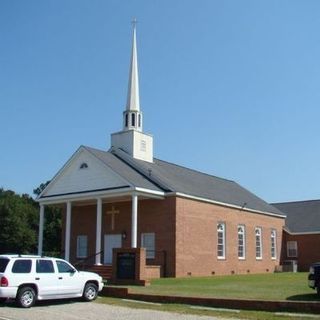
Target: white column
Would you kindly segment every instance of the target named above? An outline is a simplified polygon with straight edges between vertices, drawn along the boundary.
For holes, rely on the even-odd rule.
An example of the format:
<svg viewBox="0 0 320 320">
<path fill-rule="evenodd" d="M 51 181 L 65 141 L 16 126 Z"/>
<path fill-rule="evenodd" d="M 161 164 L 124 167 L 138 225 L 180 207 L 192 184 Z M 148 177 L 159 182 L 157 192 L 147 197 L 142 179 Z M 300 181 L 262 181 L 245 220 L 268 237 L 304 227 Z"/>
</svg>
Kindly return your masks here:
<svg viewBox="0 0 320 320">
<path fill-rule="evenodd" d="M 102 200 L 103 199 L 99 198 L 97 200 L 97 206 L 96 225 L 96 249 L 95 264 L 97 265 L 101 265 L 101 235 L 102 217 Z"/>
<path fill-rule="evenodd" d="M 132 220 L 131 239 L 131 247 L 133 248 L 137 248 L 137 219 L 138 201 L 138 196 L 135 194 L 133 194 L 132 197 Z"/>
<path fill-rule="evenodd" d="M 69 200 L 67 203 L 66 221 L 65 240 L 65 260 L 69 261 L 70 259 L 70 243 L 71 225 L 71 203 Z"/>
<path fill-rule="evenodd" d="M 42 204 L 40 204 L 40 209 L 39 222 L 39 226 L 38 243 L 38 255 L 42 255 L 43 247 L 43 238 L 44 220 L 44 205 Z"/>
</svg>

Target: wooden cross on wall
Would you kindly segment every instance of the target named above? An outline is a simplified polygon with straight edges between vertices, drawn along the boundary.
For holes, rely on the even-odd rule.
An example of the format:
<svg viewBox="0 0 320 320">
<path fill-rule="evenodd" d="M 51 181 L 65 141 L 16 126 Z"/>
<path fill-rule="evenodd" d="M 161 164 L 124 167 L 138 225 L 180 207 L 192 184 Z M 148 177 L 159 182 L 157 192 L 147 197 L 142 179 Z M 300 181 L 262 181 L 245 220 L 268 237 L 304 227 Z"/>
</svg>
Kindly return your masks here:
<svg viewBox="0 0 320 320">
<path fill-rule="evenodd" d="M 106 213 L 111 215 L 111 230 L 114 230 L 115 224 L 115 214 L 117 214 L 121 211 L 117 210 L 115 210 L 115 208 L 116 207 L 112 206 L 111 210 L 106 212 Z"/>
</svg>

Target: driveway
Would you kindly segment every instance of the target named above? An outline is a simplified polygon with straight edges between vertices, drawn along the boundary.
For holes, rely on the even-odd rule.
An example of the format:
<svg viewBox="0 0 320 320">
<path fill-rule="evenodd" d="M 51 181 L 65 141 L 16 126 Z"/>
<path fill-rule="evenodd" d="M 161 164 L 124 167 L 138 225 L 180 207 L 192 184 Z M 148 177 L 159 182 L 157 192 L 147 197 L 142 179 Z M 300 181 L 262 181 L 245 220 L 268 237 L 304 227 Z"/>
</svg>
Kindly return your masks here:
<svg viewBox="0 0 320 320">
<path fill-rule="evenodd" d="M 14 303 L 6 303 L 0 305 L 0 320 L 83 320 L 95 320 L 99 319 L 108 320 L 151 320 L 215 320 L 218 318 L 204 316 L 186 315 L 158 311 L 135 309 L 101 304 L 94 302 L 88 303 L 76 301 L 64 301 L 62 302 L 42 302 L 38 304 L 30 309 L 23 309 L 16 307 Z"/>
</svg>

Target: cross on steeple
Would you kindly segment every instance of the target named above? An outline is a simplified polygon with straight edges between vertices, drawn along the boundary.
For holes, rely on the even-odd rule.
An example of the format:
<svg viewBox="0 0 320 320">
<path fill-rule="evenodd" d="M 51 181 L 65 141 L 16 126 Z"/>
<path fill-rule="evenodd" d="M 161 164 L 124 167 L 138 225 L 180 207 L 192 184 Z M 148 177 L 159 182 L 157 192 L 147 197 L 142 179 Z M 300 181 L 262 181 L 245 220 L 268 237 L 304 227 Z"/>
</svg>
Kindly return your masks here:
<svg viewBox="0 0 320 320">
<path fill-rule="evenodd" d="M 133 20 L 131 22 L 133 26 L 133 28 L 136 28 L 136 26 L 138 22 L 136 18 L 133 18 Z"/>
</svg>

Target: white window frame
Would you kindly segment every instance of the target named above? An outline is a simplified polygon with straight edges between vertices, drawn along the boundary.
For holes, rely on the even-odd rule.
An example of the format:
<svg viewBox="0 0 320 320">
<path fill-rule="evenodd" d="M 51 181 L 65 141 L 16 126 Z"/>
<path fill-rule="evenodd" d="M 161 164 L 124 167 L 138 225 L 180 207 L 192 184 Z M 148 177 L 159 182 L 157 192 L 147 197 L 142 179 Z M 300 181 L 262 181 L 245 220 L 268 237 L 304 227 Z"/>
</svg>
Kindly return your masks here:
<svg viewBox="0 0 320 320">
<path fill-rule="evenodd" d="M 237 231 L 238 237 L 238 259 L 241 260 L 245 260 L 246 256 L 246 232 L 245 225 L 238 225 Z M 241 252 L 240 247 L 242 250 L 242 255 L 240 255 Z"/>
<path fill-rule="evenodd" d="M 275 229 L 271 229 L 270 239 L 271 243 L 270 242 L 271 248 L 270 246 L 271 252 L 271 258 L 272 260 L 276 260 L 277 258 L 277 231 Z"/>
<path fill-rule="evenodd" d="M 224 222 L 221 222 L 217 223 L 217 258 L 221 260 L 225 259 L 226 255 L 226 234 L 225 230 L 226 230 Z M 219 246 L 222 246 L 222 248 L 219 248 Z"/>
<path fill-rule="evenodd" d="M 297 258 L 298 256 L 298 245 L 297 241 L 287 241 L 287 257 L 290 258 Z M 292 252 L 295 252 L 293 255 Z"/>
<path fill-rule="evenodd" d="M 262 260 L 263 255 L 262 238 L 262 228 L 260 227 L 256 227 L 255 230 L 255 244 L 256 260 Z M 258 253 L 258 248 L 260 252 L 260 256 Z"/>
<path fill-rule="evenodd" d="M 77 250 L 76 254 L 77 258 L 86 258 L 88 254 L 88 236 L 86 235 L 78 235 L 77 238 Z"/>
<path fill-rule="evenodd" d="M 146 258 L 149 259 L 154 259 L 155 257 L 155 233 L 141 233 L 141 247 L 142 247 L 146 249 Z M 146 238 L 149 237 L 149 242 L 151 239 L 151 245 L 147 243 L 146 242 Z"/>
</svg>

